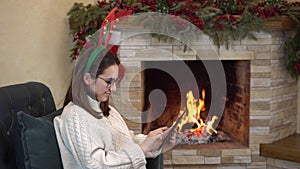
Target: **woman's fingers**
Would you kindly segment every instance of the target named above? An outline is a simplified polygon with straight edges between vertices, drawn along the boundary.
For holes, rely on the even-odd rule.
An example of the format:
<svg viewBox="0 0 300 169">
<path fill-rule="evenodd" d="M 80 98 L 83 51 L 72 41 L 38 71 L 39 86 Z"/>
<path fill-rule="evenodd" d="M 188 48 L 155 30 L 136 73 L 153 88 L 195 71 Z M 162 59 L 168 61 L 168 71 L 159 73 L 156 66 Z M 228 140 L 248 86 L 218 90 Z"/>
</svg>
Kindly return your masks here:
<svg viewBox="0 0 300 169">
<path fill-rule="evenodd" d="M 163 133 L 169 128 L 167 127 L 162 127 L 160 128 L 159 128 L 150 132 L 149 132 L 148 136 L 153 136 L 161 134 L 165 134 Z"/>
</svg>

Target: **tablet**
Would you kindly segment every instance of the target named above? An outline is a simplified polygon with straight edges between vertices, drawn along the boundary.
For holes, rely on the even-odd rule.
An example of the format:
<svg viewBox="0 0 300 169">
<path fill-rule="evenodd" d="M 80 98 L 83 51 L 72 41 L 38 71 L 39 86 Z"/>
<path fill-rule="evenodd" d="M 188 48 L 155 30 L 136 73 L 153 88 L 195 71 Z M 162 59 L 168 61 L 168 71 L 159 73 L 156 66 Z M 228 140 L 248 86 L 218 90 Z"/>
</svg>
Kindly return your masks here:
<svg viewBox="0 0 300 169">
<path fill-rule="evenodd" d="M 162 148 L 164 144 L 168 141 L 172 134 L 174 130 L 175 130 L 182 119 L 187 112 L 186 109 L 176 120 L 174 124 L 172 125 L 170 130 L 168 134 L 164 139 L 162 143 L 159 148 L 160 151 L 162 151 Z"/>
</svg>

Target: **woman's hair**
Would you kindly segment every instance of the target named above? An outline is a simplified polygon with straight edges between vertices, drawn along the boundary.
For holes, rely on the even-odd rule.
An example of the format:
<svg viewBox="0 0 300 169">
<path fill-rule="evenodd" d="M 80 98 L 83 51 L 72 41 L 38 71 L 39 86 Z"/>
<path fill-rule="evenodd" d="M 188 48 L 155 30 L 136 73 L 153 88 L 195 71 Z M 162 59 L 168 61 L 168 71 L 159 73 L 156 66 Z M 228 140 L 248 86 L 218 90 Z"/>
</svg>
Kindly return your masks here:
<svg viewBox="0 0 300 169">
<path fill-rule="evenodd" d="M 73 101 L 75 104 L 80 106 L 97 118 L 101 118 L 101 113 L 95 111 L 91 106 L 87 96 L 91 97 L 92 99 L 97 100 L 95 93 L 89 86 L 84 83 L 84 77 L 86 66 L 91 55 L 95 48 L 96 47 L 90 47 L 86 49 L 81 53 L 77 63 L 76 63 L 73 74 L 73 78 L 71 84 L 69 88 L 64 102 L 64 107 L 69 101 Z M 92 79 L 96 79 L 99 75 L 103 74 L 105 70 L 109 67 L 113 65 L 120 65 L 120 59 L 108 50 L 104 49 L 97 55 L 92 64 L 88 72 L 91 76 Z M 110 111 L 109 104 L 109 100 L 104 102 L 100 102 L 100 108 L 104 116 L 108 116 Z"/>
</svg>

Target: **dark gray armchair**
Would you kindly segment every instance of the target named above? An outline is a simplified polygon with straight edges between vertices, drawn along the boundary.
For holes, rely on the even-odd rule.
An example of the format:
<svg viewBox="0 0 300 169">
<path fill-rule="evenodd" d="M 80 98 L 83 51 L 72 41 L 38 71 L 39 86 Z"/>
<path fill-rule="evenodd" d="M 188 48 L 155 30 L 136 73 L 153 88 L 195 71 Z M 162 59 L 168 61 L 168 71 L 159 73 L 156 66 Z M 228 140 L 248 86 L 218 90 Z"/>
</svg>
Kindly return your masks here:
<svg viewBox="0 0 300 169">
<path fill-rule="evenodd" d="M 38 165 L 45 162 L 44 160 L 49 161 L 62 169 L 59 152 L 52 122 L 53 117 L 61 113 L 61 110 L 57 111 L 52 94 L 47 86 L 38 82 L 30 82 L 26 83 L 18 84 L 2 87 L 0 87 L 0 169 L 38 168 L 42 168 Z M 43 151 L 47 151 L 47 148 L 51 148 L 51 152 L 41 152 Z M 39 158 L 44 155 L 43 159 Z M 41 167 L 46 169 L 47 167 Z"/>
</svg>

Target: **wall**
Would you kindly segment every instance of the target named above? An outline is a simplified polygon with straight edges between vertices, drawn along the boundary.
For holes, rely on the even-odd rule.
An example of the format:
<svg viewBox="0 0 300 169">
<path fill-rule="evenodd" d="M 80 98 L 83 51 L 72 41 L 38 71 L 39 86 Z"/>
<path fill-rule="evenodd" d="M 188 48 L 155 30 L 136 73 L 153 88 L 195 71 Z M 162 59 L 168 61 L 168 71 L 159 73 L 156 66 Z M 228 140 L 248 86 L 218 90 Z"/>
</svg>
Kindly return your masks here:
<svg viewBox="0 0 300 169">
<path fill-rule="evenodd" d="M 0 72 L 2 72 L 0 79 L 0 86 L 1 86 L 30 81 L 39 81 L 49 86 L 54 96 L 57 107 L 60 107 L 64 98 L 64 95 L 69 84 L 70 79 L 73 66 L 70 62 L 69 55 L 69 51 L 72 45 L 72 40 L 68 30 L 67 13 L 76 0 L 32 0 L 28 1 L 14 0 L 0 1 Z M 93 3 L 93 0 L 79 0 L 82 2 L 89 3 Z"/>
<path fill-rule="evenodd" d="M 82 0 L 78 1 L 74 0 L 66 0 L 62 1 L 58 0 L 42 0 L 44 1 L 35 0 L 25 1 L 15 0 L 0 1 L 0 72 L 2 72 L 0 79 L 0 86 L 3 86 L 17 83 L 31 81 L 39 81 L 44 83 L 49 86 L 53 94 L 57 106 L 59 107 L 63 100 L 64 94 L 69 84 L 72 68 L 73 67 L 68 57 L 69 53 L 68 51 L 71 47 L 71 37 L 69 33 L 66 14 L 73 4 L 75 2 L 93 3 L 93 0 Z M 298 110 L 298 123 L 297 132 L 300 133 L 300 110 Z M 299 98 L 297 103 L 300 104 Z M 298 88 L 300 90 L 300 83 Z"/>
</svg>

